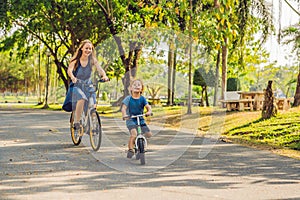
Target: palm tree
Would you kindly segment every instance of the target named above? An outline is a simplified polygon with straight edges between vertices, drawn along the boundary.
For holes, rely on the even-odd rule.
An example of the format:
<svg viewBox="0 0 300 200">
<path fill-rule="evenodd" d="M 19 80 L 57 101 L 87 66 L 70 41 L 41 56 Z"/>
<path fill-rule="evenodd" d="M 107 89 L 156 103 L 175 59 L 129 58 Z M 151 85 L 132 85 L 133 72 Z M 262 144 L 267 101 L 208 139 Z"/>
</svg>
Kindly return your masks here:
<svg viewBox="0 0 300 200">
<path fill-rule="evenodd" d="M 293 25 L 289 27 L 288 27 L 282 31 L 282 35 L 281 35 L 284 40 L 284 44 L 293 44 L 293 47 L 292 52 L 296 53 L 296 57 L 299 59 L 297 61 L 299 66 L 299 70 L 297 78 L 297 82 L 296 91 L 295 91 L 293 107 L 299 106 L 300 104 L 300 22 L 299 20 L 298 24 Z M 288 1 L 284 0 L 287 5 L 298 15 L 300 16 L 300 12 L 297 11 Z M 293 1 L 298 2 L 298 7 L 300 7 L 300 0 L 295 0 Z"/>
<path fill-rule="evenodd" d="M 295 93 L 293 107 L 299 106 L 300 104 L 300 21 L 298 24 L 294 25 L 283 30 L 282 38 L 286 38 L 284 43 L 287 44 L 293 44 L 293 48 L 292 50 L 295 54 L 296 52 L 296 57 L 299 59 L 297 60 L 299 67 L 299 71 L 297 79 L 297 85 Z"/>
</svg>

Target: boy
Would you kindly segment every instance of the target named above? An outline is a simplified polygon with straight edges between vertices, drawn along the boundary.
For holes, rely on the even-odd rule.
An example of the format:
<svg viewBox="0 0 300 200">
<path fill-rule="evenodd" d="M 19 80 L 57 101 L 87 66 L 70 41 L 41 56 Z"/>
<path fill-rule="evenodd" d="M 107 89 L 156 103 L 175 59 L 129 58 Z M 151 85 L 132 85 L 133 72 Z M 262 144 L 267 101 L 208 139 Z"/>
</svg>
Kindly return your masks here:
<svg viewBox="0 0 300 200">
<path fill-rule="evenodd" d="M 144 96 L 142 96 L 142 93 L 144 89 L 144 86 L 141 80 L 137 79 L 138 80 L 135 80 L 131 83 L 130 88 L 131 95 L 127 96 L 122 102 L 122 109 L 121 107 L 122 115 L 124 120 L 127 119 L 126 121 L 126 125 L 130 133 L 130 137 L 128 143 L 128 147 L 127 158 L 131 158 L 134 154 L 134 143 L 137 136 L 137 129 L 136 131 L 137 123 L 137 118 L 131 119 L 130 116 L 143 114 L 144 110 L 145 107 L 147 111 L 145 116 L 150 116 L 152 112 L 151 107 Z M 141 128 L 143 133 L 146 138 L 151 138 L 152 134 L 149 129 L 145 122 L 144 118 L 141 117 L 140 120 Z"/>
</svg>

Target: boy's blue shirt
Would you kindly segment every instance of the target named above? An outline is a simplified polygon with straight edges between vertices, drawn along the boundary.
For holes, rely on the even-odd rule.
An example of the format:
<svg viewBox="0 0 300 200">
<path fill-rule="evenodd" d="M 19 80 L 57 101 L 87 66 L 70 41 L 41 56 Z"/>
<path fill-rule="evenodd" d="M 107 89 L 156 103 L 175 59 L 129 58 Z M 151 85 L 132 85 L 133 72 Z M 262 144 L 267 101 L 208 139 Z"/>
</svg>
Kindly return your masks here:
<svg viewBox="0 0 300 200">
<path fill-rule="evenodd" d="M 140 98 L 136 99 L 132 98 L 132 96 L 130 95 L 126 97 L 125 98 L 122 102 L 122 103 L 126 105 L 127 109 L 126 108 L 126 113 L 128 116 L 135 115 L 143 114 L 144 110 L 144 108 L 148 103 L 145 97 L 141 95 Z M 129 125 L 135 125 L 137 124 L 137 120 L 135 119 L 129 119 L 131 120 L 126 120 L 127 127 Z M 145 124 L 144 120 L 141 116 L 141 124 Z"/>
</svg>

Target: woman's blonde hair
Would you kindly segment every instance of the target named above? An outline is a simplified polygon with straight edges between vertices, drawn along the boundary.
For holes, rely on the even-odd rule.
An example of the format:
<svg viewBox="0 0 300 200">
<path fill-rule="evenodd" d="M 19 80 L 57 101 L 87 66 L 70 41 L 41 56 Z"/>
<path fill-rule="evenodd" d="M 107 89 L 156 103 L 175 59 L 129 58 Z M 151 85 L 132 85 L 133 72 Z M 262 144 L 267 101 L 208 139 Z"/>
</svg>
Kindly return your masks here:
<svg viewBox="0 0 300 200">
<path fill-rule="evenodd" d="M 131 88 L 134 82 L 139 81 L 141 84 L 142 85 L 141 94 L 144 92 L 144 85 L 142 80 L 140 79 L 136 79 L 132 80 L 130 84 L 130 88 Z M 131 90 L 130 91 L 131 93 Z"/>
<path fill-rule="evenodd" d="M 76 60 L 75 66 L 74 67 L 74 71 L 76 70 L 79 65 L 80 57 L 82 56 L 82 52 L 81 48 L 82 49 L 84 45 L 88 43 L 92 45 L 92 52 L 90 56 L 89 54 L 89 59 L 92 63 L 91 62 L 92 66 L 94 61 L 96 58 L 96 54 L 94 46 L 90 40 L 86 39 L 87 40 L 83 40 L 80 44 L 76 51 L 71 60 L 71 62 L 75 60 Z"/>
</svg>

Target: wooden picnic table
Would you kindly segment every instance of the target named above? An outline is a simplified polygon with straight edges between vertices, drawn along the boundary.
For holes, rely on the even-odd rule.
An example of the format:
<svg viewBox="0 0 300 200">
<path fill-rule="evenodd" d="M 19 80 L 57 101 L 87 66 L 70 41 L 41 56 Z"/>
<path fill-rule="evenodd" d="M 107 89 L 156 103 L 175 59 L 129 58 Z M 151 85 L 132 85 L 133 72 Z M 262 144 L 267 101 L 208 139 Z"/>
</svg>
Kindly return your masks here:
<svg viewBox="0 0 300 200">
<path fill-rule="evenodd" d="M 275 102 L 276 101 L 277 108 L 280 110 L 288 110 L 291 106 L 291 100 L 293 99 L 289 98 L 276 98 Z"/>
<path fill-rule="evenodd" d="M 237 110 L 238 111 L 250 110 L 251 112 L 253 109 L 253 107 L 254 99 L 246 98 L 241 98 L 241 95 L 237 92 L 239 91 L 229 91 L 224 94 L 225 99 L 219 101 L 222 103 L 223 107 L 226 105 L 227 111 Z"/>
<path fill-rule="evenodd" d="M 256 110 L 262 110 L 263 106 L 264 96 L 264 91 L 238 91 L 238 94 L 240 94 L 240 99 L 253 99 L 253 109 Z"/>
<path fill-rule="evenodd" d="M 255 100 L 251 99 L 239 99 L 235 100 L 220 100 L 220 102 L 226 104 L 227 111 L 234 111 L 232 110 L 240 111 L 244 111 L 246 109 L 250 109 L 248 110 L 253 111 L 253 101 Z"/>
</svg>

